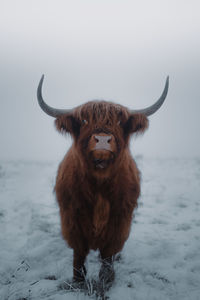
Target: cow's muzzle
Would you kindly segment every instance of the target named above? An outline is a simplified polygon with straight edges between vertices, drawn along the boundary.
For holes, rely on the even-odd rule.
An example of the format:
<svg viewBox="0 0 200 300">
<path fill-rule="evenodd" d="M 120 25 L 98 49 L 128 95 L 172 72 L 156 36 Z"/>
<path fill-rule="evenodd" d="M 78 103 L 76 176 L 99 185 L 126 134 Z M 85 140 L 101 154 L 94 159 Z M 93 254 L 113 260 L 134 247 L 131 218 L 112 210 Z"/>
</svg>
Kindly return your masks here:
<svg viewBox="0 0 200 300">
<path fill-rule="evenodd" d="M 96 169 L 104 169 L 108 167 L 114 160 L 116 149 L 116 145 L 115 138 L 112 134 L 108 134 L 101 132 L 103 133 L 94 133 L 91 137 L 89 143 L 89 147 L 91 158 L 92 161 L 95 168 Z"/>
</svg>

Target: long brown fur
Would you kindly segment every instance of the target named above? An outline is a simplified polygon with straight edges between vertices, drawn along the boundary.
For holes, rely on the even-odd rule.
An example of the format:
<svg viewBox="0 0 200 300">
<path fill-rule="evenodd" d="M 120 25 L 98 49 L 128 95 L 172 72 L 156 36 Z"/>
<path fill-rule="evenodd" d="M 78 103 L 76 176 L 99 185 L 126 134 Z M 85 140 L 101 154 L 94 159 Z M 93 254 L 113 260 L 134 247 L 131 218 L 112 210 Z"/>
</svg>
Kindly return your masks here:
<svg viewBox="0 0 200 300">
<path fill-rule="evenodd" d="M 131 156 L 129 149 L 129 138 L 131 134 L 143 133 L 148 126 L 148 121 L 145 115 L 139 114 L 131 115 L 128 109 L 120 105 L 103 101 L 92 101 L 76 108 L 71 115 L 65 115 L 61 116 L 56 119 L 56 126 L 59 131 L 70 133 L 74 140 L 72 146 L 65 156 L 59 167 L 56 181 L 55 190 L 60 209 L 61 223 L 62 233 L 69 246 L 74 250 L 74 279 L 81 280 L 83 276 L 80 272 L 86 272 L 84 265 L 85 259 L 90 249 L 99 249 L 100 253 L 102 259 L 107 259 L 112 257 L 121 250 L 129 234 L 133 212 L 137 205 L 137 200 L 140 194 L 140 175 L 135 162 Z M 88 153 L 92 152 L 91 140 L 97 134 L 108 135 L 112 136 L 112 142 L 113 160 L 109 166 L 103 170 L 94 169 L 90 154 Z M 94 158 L 98 158 L 98 153 L 94 151 Z M 100 154 L 104 157 L 104 151 Z"/>
</svg>

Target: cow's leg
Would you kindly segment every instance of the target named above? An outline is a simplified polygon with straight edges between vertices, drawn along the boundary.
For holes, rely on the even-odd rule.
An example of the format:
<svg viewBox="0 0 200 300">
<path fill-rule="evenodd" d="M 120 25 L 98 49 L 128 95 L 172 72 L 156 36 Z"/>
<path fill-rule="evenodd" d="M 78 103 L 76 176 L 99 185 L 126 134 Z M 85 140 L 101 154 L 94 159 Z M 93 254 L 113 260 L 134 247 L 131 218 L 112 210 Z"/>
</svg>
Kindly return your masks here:
<svg viewBox="0 0 200 300">
<path fill-rule="evenodd" d="M 61 216 L 61 220 L 62 234 L 64 238 L 67 242 L 69 246 L 73 249 L 73 281 L 79 282 L 84 280 L 86 273 L 86 269 L 84 265 L 85 259 L 89 251 L 88 247 L 88 243 L 83 234 L 81 224 L 80 217 L 77 213 L 77 215 L 69 210 L 67 210 L 61 209 L 60 212 Z M 78 221 L 80 221 L 80 225 L 79 223 Z"/>
<path fill-rule="evenodd" d="M 101 263 L 102 261 L 101 267 L 99 273 L 99 278 L 101 283 L 105 289 L 109 289 L 112 284 L 112 283 L 114 280 L 115 276 L 113 264 L 114 260 L 114 256 L 110 255 L 108 256 L 105 251 L 100 250 L 101 258 Z"/>
<path fill-rule="evenodd" d="M 74 250 L 73 265 L 73 280 L 77 282 L 80 282 L 85 280 L 86 273 L 86 269 L 84 264 L 86 256 L 87 256 L 88 252 L 81 253 L 81 254 Z"/>
</svg>

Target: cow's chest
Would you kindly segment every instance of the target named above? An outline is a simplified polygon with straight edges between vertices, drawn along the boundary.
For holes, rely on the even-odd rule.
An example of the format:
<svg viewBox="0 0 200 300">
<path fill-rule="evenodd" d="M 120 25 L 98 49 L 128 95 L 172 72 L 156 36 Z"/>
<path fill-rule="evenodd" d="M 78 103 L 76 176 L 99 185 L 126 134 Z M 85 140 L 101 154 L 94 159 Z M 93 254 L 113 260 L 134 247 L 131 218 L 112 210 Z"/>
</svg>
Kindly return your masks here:
<svg viewBox="0 0 200 300">
<path fill-rule="evenodd" d="M 108 223 L 110 214 L 110 205 L 109 201 L 100 194 L 99 193 L 96 197 L 95 205 L 94 205 L 92 222 L 93 224 L 93 233 L 94 237 L 98 237 L 104 235 L 107 223 Z"/>
</svg>

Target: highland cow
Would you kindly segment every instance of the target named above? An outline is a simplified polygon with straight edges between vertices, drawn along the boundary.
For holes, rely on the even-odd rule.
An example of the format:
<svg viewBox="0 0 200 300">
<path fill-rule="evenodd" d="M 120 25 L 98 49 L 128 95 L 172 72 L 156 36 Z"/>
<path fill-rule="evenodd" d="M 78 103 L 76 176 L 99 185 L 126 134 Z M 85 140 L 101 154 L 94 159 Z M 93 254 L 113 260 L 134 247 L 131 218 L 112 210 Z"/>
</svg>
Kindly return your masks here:
<svg viewBox="0 0 200 300">
<path fill-rule="evenodd" d="M 84 262 L 90 249 L 99 250 L 102 263 L 99 274 L 100 281 L 110 282 L 114 279 L 113 258 L 123 247 L 129 235 L 134 210 L 137 206 L 138 198 L 140 194 L 140 174 L 135 162 L 130 153 L 129 142 L 131 134 L 143 133 L 148 127 L 148 116 L 156 112 L 164 102 L 168 91 L 169 79 L 167 78 L 164 90 L 160 98 L 152 106 L 139 110 L 131 110 L 121 105 L 104 101 L 91 101 L 72 109 L 56 109 L 47 105 L 42 98 L 42 87 L 44 76 L 42 76 L 38 88 L 37 94 L 39 105 L 47 114 L 56 118 L 55 122 L 57 130 L 64 133 L 69 133 L 73 138 L 73 143 L 60 165 L 58 170 L 55 188 L 56 195 L 60 210 L 62 235 L 74 252 L 73 261 L 73 279 L 78 282 L 83 281 L 86 273 Z"/>
</svg>

